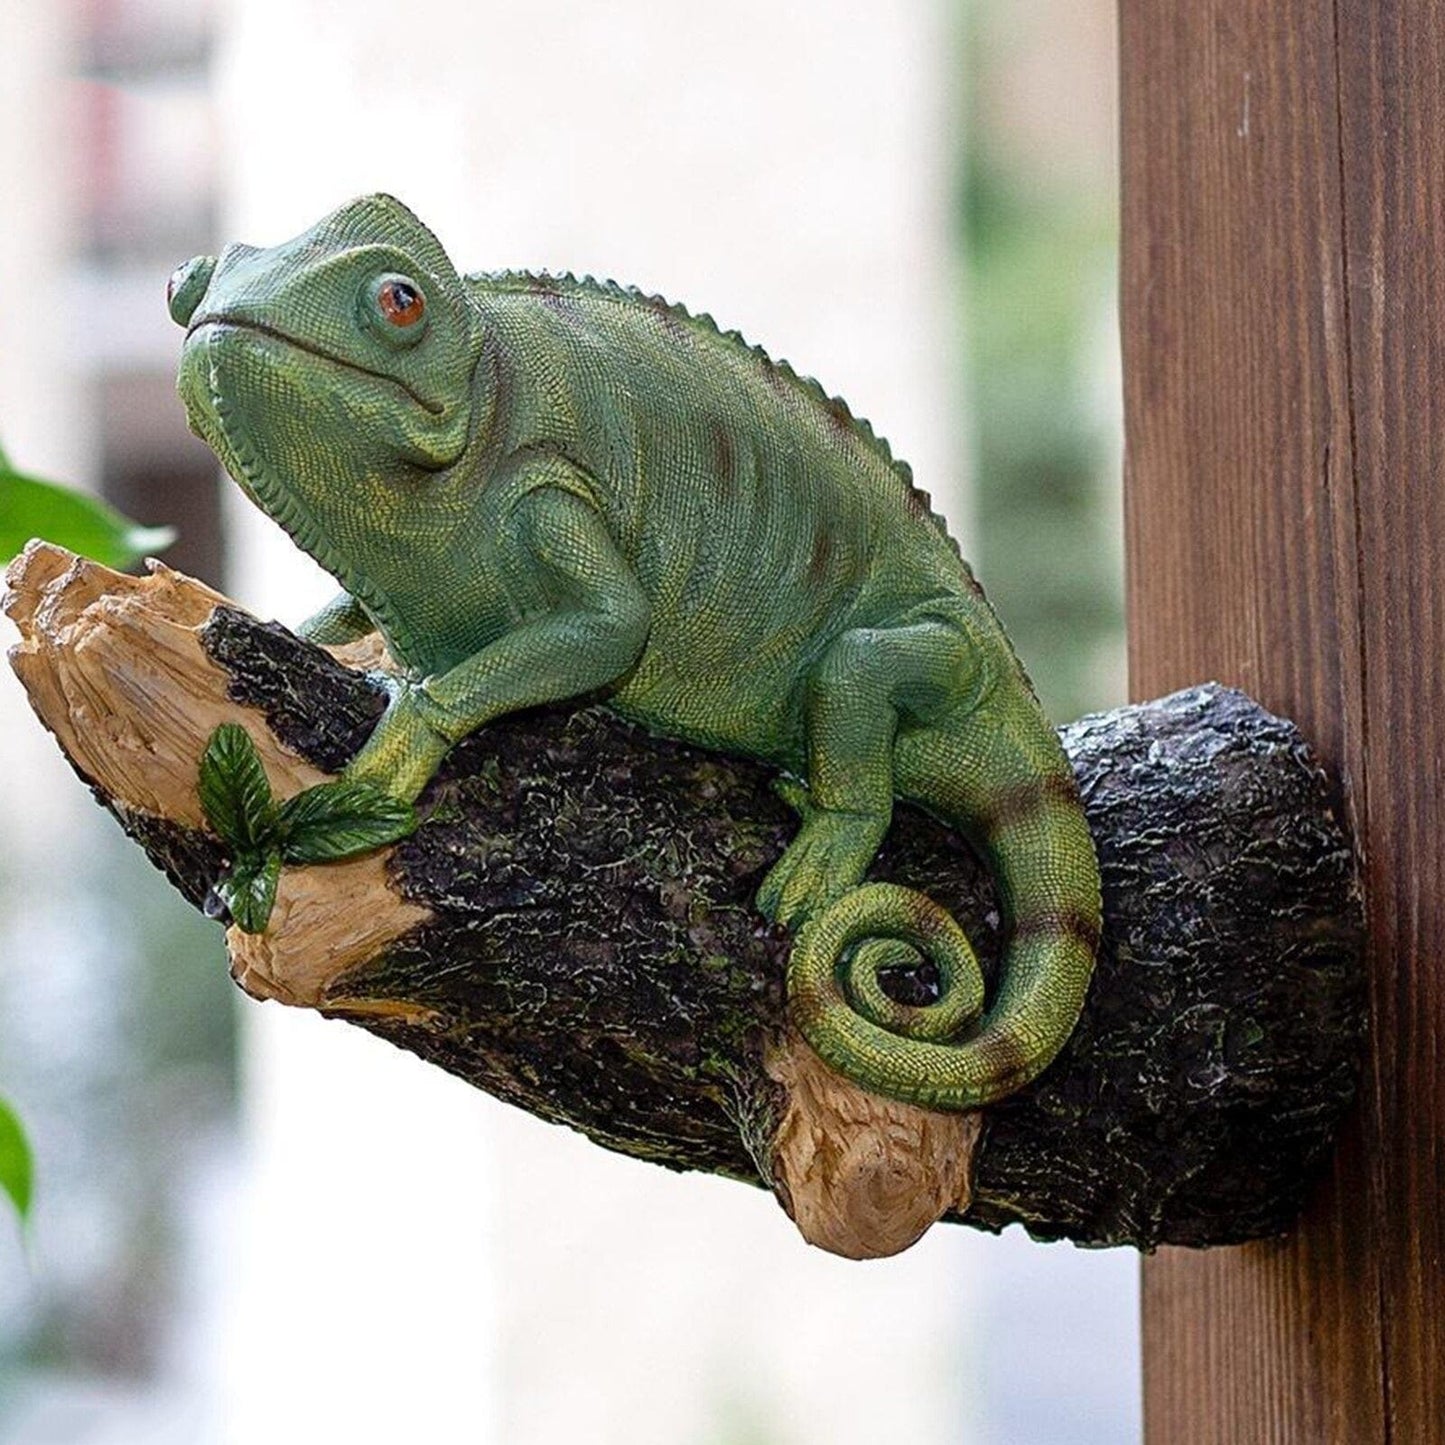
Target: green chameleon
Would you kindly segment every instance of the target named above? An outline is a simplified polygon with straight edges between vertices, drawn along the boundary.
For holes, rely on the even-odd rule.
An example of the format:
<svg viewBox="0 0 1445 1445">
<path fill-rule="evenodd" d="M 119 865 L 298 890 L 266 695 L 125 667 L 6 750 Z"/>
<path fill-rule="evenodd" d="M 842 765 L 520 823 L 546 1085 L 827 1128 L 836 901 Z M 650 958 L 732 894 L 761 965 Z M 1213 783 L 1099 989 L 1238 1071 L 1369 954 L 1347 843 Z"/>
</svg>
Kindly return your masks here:
<svg viewBox="0 0 1445 1445">
<path fill-rule="evenodd" d="M 993 611 L 909 472 L 842 402 L 705 317 L 613 284 L 515 272 L 460 277 L 433 235 L 396 199 L 375 195 L 344 206 L 295 239 L 268 250 L 236 245 L 178 268 L 169 286 L 170 313 L 186 330 L 178 383 L 191 422 L 242 488 L 346 589 L 302 629 L 315 641 L 334 645 L 378 630 L 407 674 L 346 775 L 413 801 L 456 741 L 506 712 L 591 695 L 653 733 L 763 760 L 787 771 L 801 829 L 759 888 L 759 910 L 798 932 L 788 969 L 790 1016 L 828 1065 L 875 1092 L 938 1109 L 975 1108 L 1032 1080 L 1061 1049 L 1081 1011 L 1100 927 L 1100 877 L 1071 768 Z M 974 955 L 949 914 L 913 890 L 861 881 L 887 831 L 895 796 L 915 802 L 963 832 L 998 881 L 1007 944 L 990 1010 Z M 937 999 L 914 1006 L 889 997 L 889 969 L 919 954 L 933 961 Z"/>
</svg>

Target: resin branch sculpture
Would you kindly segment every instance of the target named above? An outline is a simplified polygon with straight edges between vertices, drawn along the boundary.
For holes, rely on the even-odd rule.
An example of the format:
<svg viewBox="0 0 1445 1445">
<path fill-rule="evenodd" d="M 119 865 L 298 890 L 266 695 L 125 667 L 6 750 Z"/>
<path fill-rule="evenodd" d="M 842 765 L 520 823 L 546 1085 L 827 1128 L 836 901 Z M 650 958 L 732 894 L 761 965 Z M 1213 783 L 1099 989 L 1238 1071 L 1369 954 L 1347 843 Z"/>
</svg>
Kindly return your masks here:
<svg viewBox="0 0 1445 1445">
<path fill-rule="evenodd" d="M 765 766 L 648 735 L 600 707 L 541 709 L 503 719 L 454 747 L 422 801 L 422 825 L 400 845 L 346 862 L 284 868 L 266 931 L 227 930 L 235 979 L 254 997 L 310 1008 L 364 1027 L 513 1103 L 637 1158 L 769 1186 L 813 1243 L 855 1257 L 903 1249 L 937 1218 L 1097 1245 L 1220 1244 L 1284 1232 L 1297 1214 L 1352 1095 L 1362 1033 L 1361 917 L 1350 844 L 1335 820 L 1327 786 L 1294 729 L 1237 692 L 1209 687 L 1080 721 L 1062 732 L 1102 864 L 1105 928 L 1080 1022 L 1050 1069 L 1008 1098 L 977 1111 L 942 1113 L 865 1092 L 823 1065 L 789 1022 L 784 986 L 790 937 L 754 911 L 754 892 L 795 828 Z M 375 641 L 331 654 L 163 567 L 133 579 L 37 543 L 10 568 L 7 610 L 22 634 L 11 663 L 79 774 L 197 908 L 230 859 L 207 823 L 196 784 L 200 759 L 219 724 L 240 723 L 255 742 L 276 797 L 290 797 L 341 772 L 387 705 Z M 929 892 L 975 942 L 990 988 L 999 968 L 1001 924 L 994 881 L 961 838 L 920 810 L 901 804 L 869 876 Z M 937 988 L 925 967 L 901 968 L 894 991 L 925 1003 Z"/>
<path fill-rule="evenodd" d="M 957 547 L 887 446 L 837 398 L 707 318 L 612 284 L 519 274 L 460 277 L 433 235 L 397 200 L 375 195 L 344 206 L 289 243 L 195 258 L 172 276 L 169 309 L 185 330 L 178 383 L 191 422 L 243 489 L 345 588 L 302 632 L 375 668 L 363 677 L 285 633 L 268 632 L 169 572 L 132 584 L 37 549 L 17 569 L 11 610 L 26 636 L 15 663 L 74 763 L 195 900 L 229 922 L 237 977 L 249 991 L 350 1016 L 531 1109 L 633 1154 L 768 1182 L 811 1240 L 846 1254 L 891 1253 L 946 1213 L 1094 1240 L 1211 1242 L 1281 1226 L 1296 1197 L 1279 1167 L 1302 1168 L 1320 1150 L 1351 1083 L 1360 1006 L 1349 854 L 1293 741 L 1240 698 L 1209 692 L 1075 730 L 1071 760 Z M 1101 732 L 1131 769 L 1125 796 L 1169 757 L 1206 793 L 1224 765 L 1177 740 L 1181 716 L 1251 762 L 1290 755 L 1319 853 L 1287 863 L 1251 832 L 1236 840 L 1286 882 L 1278 937 L 1249 940 L 1271 977 L 1231 955 L 1221 997 L 1196 996 L 1168 970 L 1132 977 L 1168 1008 L 1113 1034 L 1122 1001 L 1092 977 L 1104 922 L 1090 749 Z M 156 682 L 145 651 L 115 655 L 102 697 L 93 635 L 122 597 L 179 648 L 173 691 L 138 720 L 122 689 Z M 1244 1071 L 1280 1111 L 1306 1075 L 1309 1128 L 1267 1130 L 1228 1085 Z M 1187 1145 L 1154 1111 L 1185 1080 L 1205 1093 L 1213 1128 Z M 1169 901 L 1208 952 L 1232 932 L 1198 891 Z M 1306 982 L 1321 979 L 1328 1045 L 1297 1035 Z M 1169 830 L 1158 811 L 1109 841 L 1115 864 Z M 1332 885 L 1323 916 L 1287 889 L 1324 873 Z M 1283 826 L 1274 796 L 1261 798 L 1245 829 Z M 1139 886 L 1159 906 L 1170 853 Z M 1041 1116 L 1070 1120 L 1071 1141 L 1037 1135 Z M 1241 862 L 1210 854 L 1197 886 Z M 1218 817 L 1189 823 L 1221 847 Z M 1147 1155 L 1148 1188 L 1124 1188 Z M 1282 979 L 1302 990 L 1265 1009 Z"/>
</svg>

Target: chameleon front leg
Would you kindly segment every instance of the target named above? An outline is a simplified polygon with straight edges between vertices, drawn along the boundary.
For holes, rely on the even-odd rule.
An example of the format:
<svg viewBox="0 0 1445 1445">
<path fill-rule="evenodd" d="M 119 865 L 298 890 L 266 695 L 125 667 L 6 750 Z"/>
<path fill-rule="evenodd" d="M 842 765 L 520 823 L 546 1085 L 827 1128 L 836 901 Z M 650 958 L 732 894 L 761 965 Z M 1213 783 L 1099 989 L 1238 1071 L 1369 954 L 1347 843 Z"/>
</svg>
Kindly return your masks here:
<svg viewBox="0 0 1445 1445">
<path fill-rule="evenodd" d="M 342 591 L 328 603 L 301 623 L 296 630 L 298 636 L 323 646 L 337 646 L 356 641 L 376 631 L 376 624 L 362 606 L 348 592 Z"/>
<path fill-rule="evenodd" d="M 532 602 L 524 622 L 450 671 L 399 685 L 372 736 L 346 770 L 346 777 L 371 782 L 402 801 L 411 801 L 422 791 L 452 744 L 501 714 L 589 693 L 613 683 L 630 669 L 644 647 L 650 624 L 650 605 L 631 567 L 619 551 L 599 514 L 578 495 L 551 486 L 526 493 L 516 506 L 502 540 L 505 566 L 526 579 Z"/>
</svg>

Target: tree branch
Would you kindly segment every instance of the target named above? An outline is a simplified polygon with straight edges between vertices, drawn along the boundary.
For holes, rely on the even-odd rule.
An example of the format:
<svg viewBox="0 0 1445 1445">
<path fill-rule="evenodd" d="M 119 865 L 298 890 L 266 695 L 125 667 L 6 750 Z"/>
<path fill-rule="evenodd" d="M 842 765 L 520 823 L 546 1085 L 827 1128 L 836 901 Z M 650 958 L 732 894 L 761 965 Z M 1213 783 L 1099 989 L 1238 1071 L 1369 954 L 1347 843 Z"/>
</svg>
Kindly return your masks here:
<svg viewBox="0 0 1445 1445">
<path fill-rule="evenodd" d="M 707 1170 L 771 1187 L 810 1241 L 857 1258 L 903 1249 L 940 1216 L 995 1230 L 1019 1221 L 1037 1236 L 1100 1244 L 1221 1244 L 1286 1230 L 1353 1094 L 1362 1030 L 1361 915 L 1350 847 L 1333 815 L 1326 786 L 1294 729 L 1238 693 L 1210 686 L 1078 722 L 1062 734 L 1082 785 L 1104 872 L 1106 931 L 1085 1014 L 1060 1059 L 1028 1089 L 973 1115 L 934 1113 L 871 1096 L 829 1072 L 787 1025 L 783 981 L 789 940 L 752 911 L 754 888 L 795 827 L 763 767 L 646 735 L 600 708 L 540 710 L 502 720 L 457 746 L 423 799 L 424 825 L 401 846 L 345 863 L 287 869 L 265 934 L 228 933 L 234 977 L 250 993 L 347 1019 L 544 1118 L 573 1125 L 604 1146 L 675 1168 Z M 381 712 L 383 693 L 358 667 L 385 665 L 377 648 L 326 653 L 166 568 L 132 579 L 35 543 L 10 569 L 6 608 L 22 633 L 11 663 L 77 771 L 192 903 L 200 906 L 224 859 L 195 798 L 197 760 L 214 726 L 233 719 L 250 730 L 280 797 L 343 767 Z M 1001 943 L 991 880 L 958 836 L 901 804 L 873 874 L 921 889 L 955 912 L 993 978 Z M 927 992 L 923 973 L 901 983 Z"/>
</svg>

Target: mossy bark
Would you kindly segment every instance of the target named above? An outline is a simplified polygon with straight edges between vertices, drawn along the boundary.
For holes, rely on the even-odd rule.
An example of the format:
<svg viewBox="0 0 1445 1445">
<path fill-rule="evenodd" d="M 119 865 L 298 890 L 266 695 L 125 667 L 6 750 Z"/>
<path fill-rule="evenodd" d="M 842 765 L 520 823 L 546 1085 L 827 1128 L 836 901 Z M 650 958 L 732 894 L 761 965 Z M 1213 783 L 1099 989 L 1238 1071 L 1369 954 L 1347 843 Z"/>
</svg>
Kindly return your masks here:
<svg viewBox="0 0 1445 1445">
<path fill-rule="evenodd" d="M 1101 857 L 1107 921 L 1095 978 L 1081 1023 L 1060 1058 L 1035 1084 L 985 1111 L 964 1222 L 994 1230 L 1019 1221 L 1037 1236 L 1100 1245 L 1221 1244 L 1287 1229 L 1354 1090 L 1362 1028 L 1361 919 L 1350 846 L 1335 820 L 1327 787 L 1294 729 L 1233 690 L 1205 687 L 1083 720 L 1064 730 Z M 657 1163 L 768 1183 L 781 1099 L 763 1057 L 785 1026 L 786 936 L 752 911 L 754 889 L 795 828 L 762 767 L 647 736 L 601 708 L 541 710 L 503 720 L 457 747 L 425 797 L 426 823 L 391 858 L 392 885 L 433 915 L 333 988 L 348 1001 L 400 1001 L 426 1012 L 352 1012 L 355 1022 L 535 1114 L 576 1127 L 600 1144 Z M 383 703 L 378 686 L 278 628 L 220 608 L 201 634 L 206 652 L 229 674 L 232 697 L 262 711 L 276 737 L 319 767 L 334 771 L 360 745 Z M 921 812 L 902 806 L 872 874 L 922 889 L 956 913 L 993 977 L 999 952 L 999 921 L 989 877 L 959 837 Z M 210 844 L 157 838 L 154 824 L 141 840 L 195 901 L 215 860 Z"/>
<path fill-rule="evenodd" d="M 902 1250 L 941 1215 L 992 1230 L 1019 1221 L 1037 1236 L 1100 1244 L 1219 1244 L 1286 1230 L 1353 1094 L 1362 1031 L 1361 914 L 1350 845 L 1335 821 L 1328 789 L 1293 728 L 1234 691 L 1206 687 L 1081 721 L 1064 731 L 1102 861 L 1106 929 L 1082 1019 L 1062 1054 L 1032 1086 L 976 1114 L 940 1114 L 877 1098 L 833 1075 L 788 1025 L 784 982 L 789 938 L 753 911 L 756 885 L 796 828 L 762 767 L 641 734 L 600 707 L 542 710 L 501 720 L 456 747 L 423 798 L 423 826 L 403 845 L 346 862 L 285 870 L 265 933 L 228 932 L 233 974 L 250 993 L 346 1018 L 542 1117 L 572 1125 L 603 1145 L 671 1168 L 708 1170 L 772 1187 L 810 1242 L 858 1258 Z M 251 731 L 273 786 L 286 797 L 344 766 L 385 705 L 380 682 L 164 567 L 134 579 L 37 542 L 8 569 L 5 608 L 21 631 L 10 661 L 71 762 L 193 905 L 203 906 L 225 856 L 207 829 L 195 786 L 199 756 L 218 723 L 239 721 Z M 925 891 L 956 914 L 993 981 L 1002 940 L 991 880 L 962 840 L 934 819 L 901 806 L 872 873 Z M 893 978 L 897 992 L 926 998 L 930 981 L 922 969 Z"/>
</svg>

